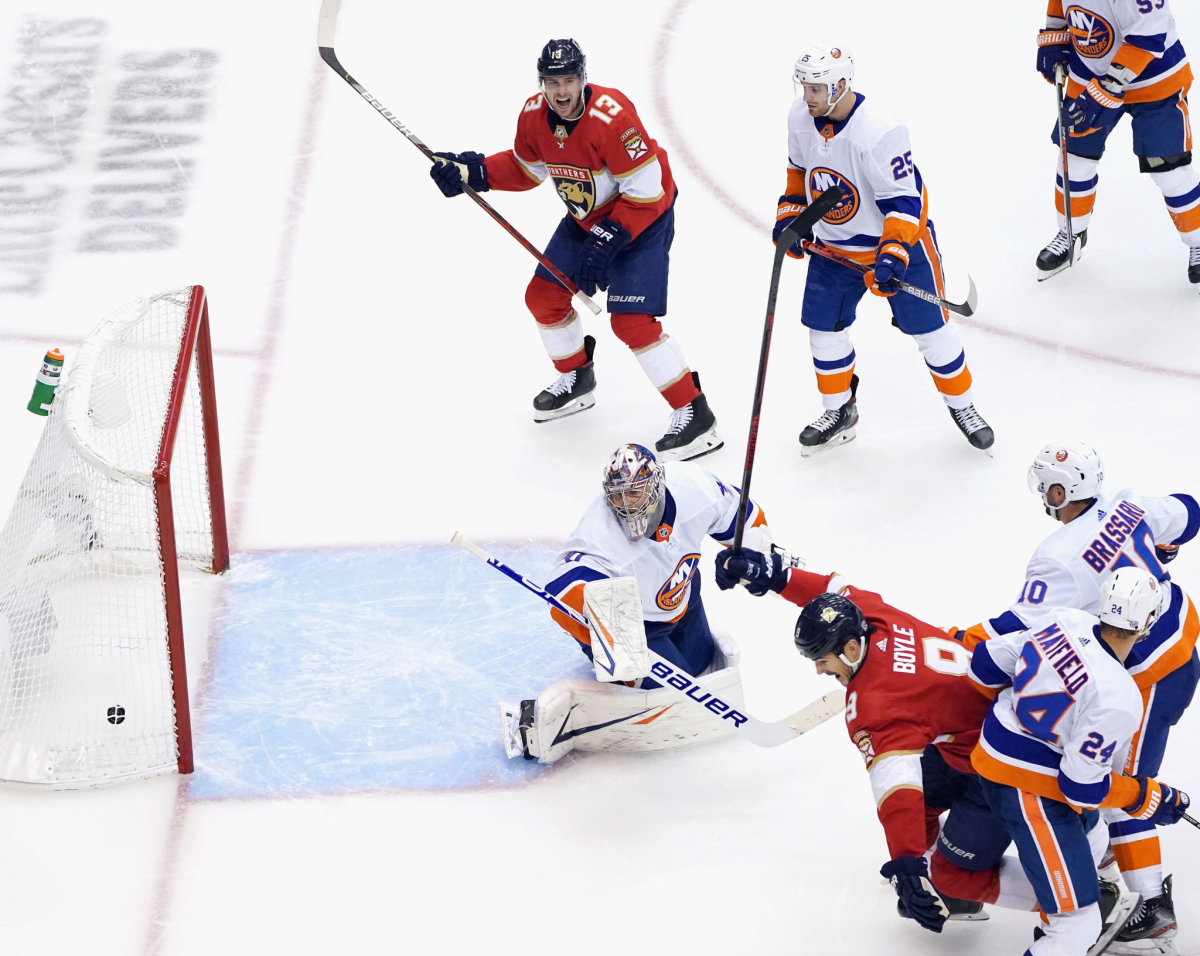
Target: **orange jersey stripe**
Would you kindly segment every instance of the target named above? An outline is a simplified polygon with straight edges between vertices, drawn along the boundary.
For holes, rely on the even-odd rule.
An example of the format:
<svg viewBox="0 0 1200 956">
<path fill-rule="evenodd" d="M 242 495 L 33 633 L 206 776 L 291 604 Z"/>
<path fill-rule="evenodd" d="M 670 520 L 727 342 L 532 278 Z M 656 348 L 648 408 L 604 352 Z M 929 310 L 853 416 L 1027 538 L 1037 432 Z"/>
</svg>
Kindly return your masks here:
<svg viewBox="0 0 1200 956">
<path fill-rule="evenodd" d="M 579 642 L 587 646 L 591 646 L 591 636 L 588 628 L 560 611 L 552 607 L 550 612 L 553 620 Z M 584 609 L 583 590 L 584 581 L 577 581 L 570 586 L 567 591 L 558 596 L 559 601 L 582 614 Z"/>
<path fill-rule="evenodd" d="M 785 191 L 785 195 L 797 195 L 802 197 L 806 196 L 805 174 L 803 170 L 798 170 L 787 167 L 787 179 Z"/>
<path fill-rule="evenodd" d="M 996 758 L 986 751 L 981 742 L 976 744 L 971 756 L 972 765 L 980 775 L 994 782 L 1011 786 L 1019 790 L 1065 803 L 1069 802 L 1059 788 L 1056 775 L 1042 774 L 1006 763 Z"/>
<path fill-rule="evenodd" d="M 1190 660 L 1200 634 L 1200 617 L 1193 602 L 1187 597 L 1188 607 L 1180 639 L 1151 666 L 1142 671 L 1133 673 L 1135 682 L 1139 688 L 1145 690 Z"/>
<path fill-rule="evenodd" d="M 1133 70 L 1140 75 L 1155 58 L 1152 53 L 1129 43 L 1125 41 L 1117 51 L 1113 58 L 1113 63 Z"/>
<path fill-rule="evenodd" d="M 1050 884 L 1054 892 L 1059 913 L 1067 913 L 1075 911 L 1076 905 L 1069 874 L 1060 853 L 1051 827 L 1045 816 L 1037 796 L 1031 793 L 1021 792 L 1020 799 L 1023 813 L 1033 835 L 1047 872 Z"/>
</svg>

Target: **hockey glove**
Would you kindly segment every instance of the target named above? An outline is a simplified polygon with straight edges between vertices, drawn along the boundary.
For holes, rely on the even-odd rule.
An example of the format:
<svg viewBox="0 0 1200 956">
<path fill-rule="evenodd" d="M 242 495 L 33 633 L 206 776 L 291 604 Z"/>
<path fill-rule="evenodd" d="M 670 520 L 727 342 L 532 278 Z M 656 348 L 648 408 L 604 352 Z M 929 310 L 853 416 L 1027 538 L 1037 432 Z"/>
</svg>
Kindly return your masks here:
<svg viewBox="0 0 1200 956">
<path fill-rule="evenodd" d="M 928 877 L 928 865 L 925 857 L 901 856 L 886 863 L 880 870 L 881 875 L 891 882 L 906 910 L 921 926 L 939 934 L 950 912 Z"/>
<path fill-rule="evenodd" d="M 1122 810 L 1135 819 L 1149 822 L 1157 826 L 1170 825 L 1178 822 L 1190 807 L 1190 798 L 1182 791 L 1169 786 L 1149 777 L 1139 776 L 1140 793 L 1138 799 Z"/>
<path fill-rule="evenodd" d="M 1056 80 L 1056 67 L 1061 64 L 1065 74 L 1070 58 L 1071 46 L 1069 32 L 1065 29 L 1043 29 L 1038 33 L 1037 69 L 1052 86 Z"/>
<path fill-rule="evenodd" d="M 773 242 L 777 245 L 780 234 L 807 208 L 807 203 L 804 197 L 795 195 L 783 195 L 778 201 L 776 222 L 773 231 Z M 814 235 L 811 228 L 799 238 L 789 249 L 787 254 L 791 257 L 799 259 L 803 258 L 804 252 L 802 244 L 802 240 L 814 241 Z"/>
<path fill-rule="evenodd" d="M 451 197 L 461 194 L 464 181 L 476 192 L 484 192 L 489 190 L 487 169 L 484 155 L 473 150 L 460 154 L 440 152 L 432 154 L 438 159 L 430 168 L 430 175 L 446 197 Z"/>
<path fill-rule="evenodd" d="M 763 596 L 769 591 L 781 592 L 788 584 L 787 565 L 779 553 L 764 554 L 757 551 L 743 549 L 735 554 L 731 547 L 717 554 L 715 576 L 719 590 L 727 590 L 740 583 L 744 583 L 748 591 L 755 596 Z"/>
<path fill-rule="evenodd" d="M 1124 103 L 1125 85 L 1138 74 L 1115 63 L 1110 66 L 1108 74 L 1100 81 L 1093 77 L 1077 98 L 1065 105 L 1072 125 L 1071 135 L 1082 136 L 1094 131 L 1111 127 L 1119 120 Z"/>
<path fill-rule="evenodd" d="M 590 297 L 598 290 L 606 290 L 609 284 L 609 270 L 613 261 L 619 252 L 633 240 L 631 234 L 617 222 L 606 217 L 591 225 L 590 235 L 582 247 L 576 273 L 573 277 L 581 290 Z"/>
<path fill-rule="evenodd" d="M 875 268 L 863 276 L 868 290 L 874 294 L 886 297 L 896 294 L 897 287 L 887 285 L 894 280 L 905 280 L 909 254 L 907 245 L 894 240 L 885 240 L 877 247 Z"/>
<path fill-rule="evenodd" d="M 1163 564 L 1171 563 L 1178 555 L 1179 545 L 1156 545 L 1155 549 L 1158 560 Z"/>
</svg>

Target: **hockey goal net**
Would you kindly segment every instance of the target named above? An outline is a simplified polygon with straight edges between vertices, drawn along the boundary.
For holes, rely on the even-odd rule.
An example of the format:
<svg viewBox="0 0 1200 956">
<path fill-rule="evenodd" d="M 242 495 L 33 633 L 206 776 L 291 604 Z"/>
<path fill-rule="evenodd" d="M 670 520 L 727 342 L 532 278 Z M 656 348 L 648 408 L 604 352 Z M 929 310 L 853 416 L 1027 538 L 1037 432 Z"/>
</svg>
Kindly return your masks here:
<svg viewBox="0 0 1200 956">
<path fill-rule="evenodd" d="M 207 306 L 203 287 L 193 286 L 135 301 L 103 321 L 85 340 L 52 404 L 41 439 L 0 537 L 0 781 L 66 787 L 88 786 L 193 767 L 180 597 L 180 565 L 217 573 L 229 566 Z"/>
</svg>

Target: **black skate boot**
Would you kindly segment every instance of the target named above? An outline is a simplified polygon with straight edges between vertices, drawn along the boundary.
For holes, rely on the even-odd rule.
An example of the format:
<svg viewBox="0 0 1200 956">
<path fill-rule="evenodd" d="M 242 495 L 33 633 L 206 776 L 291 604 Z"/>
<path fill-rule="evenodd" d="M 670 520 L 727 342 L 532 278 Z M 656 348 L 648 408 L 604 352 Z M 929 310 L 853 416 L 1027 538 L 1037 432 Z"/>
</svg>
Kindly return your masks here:
<svg viewBox="0 0 1200 956">
<path fill-rule="evenodd" d="M 534 398 L 533 405 L 535 410 L 534 421 L 540 423 L 566 417 L 583 411 L 595 405 L 594 389 L 596 384 L 593 363 L 595 340 L 591 335 L 585 337 L 584 343 L 587 360 L 585 364 L 569 372 L 560 374 L 554 382 Z"/>
<path fill-rule="evenodd" d="M 662 461 L 691 460 L 709 454 L 723 447 L 723 440 L 716 434 L 716 420 L 708 405 L 706 398 L 702 392 L 687 405 L 673 411 L 667 432 L 655 445 L 658 456 Z M 692 372 L 693 380 L 698 390 L 700 386 L 698 373 Z"/>
<path fill-rule="evenodd" d="M 802 430 L 799 437 L 802 457 L 810 457 L 814 454 L 853 440 L 856 436 L 855 427 L 859 418 L 856 403 L 856 394 L 859 378 L 854 374 L 851 383 L 851 399 L 836 410 L 828 409 L 816 420 Z"/>
<path fill-rule="evenodd" d="M 1057 234 L 1039 254 L 1036 261 L 1039 272 L 1038 279 L 1043 281 L 1067 268 L 1070 264 L 1066 231 L 1060 229 Z M 1075 244 L 1075 258 L 1077 262 L 1087 242 L 1087 230 L 1085 229 L 1074 236 Z"/>
<path fill-rule="evenodd" d="M 1101 940 L 1108 933 L 1110 946 L 1115 935 L 1109 919 L 1121 898 L 1120 886 L 1115 882 L 1102 878 L 1098 878 L 1099 890 L 1098 905 L 1102 923 Z M 1046 935 L 1045 929 L 1041 926 L 1036 926 L 1033 932 L 1033 938 L 1035 942 Z M 1088 950 L 1089 955 L 1108 951 L 1107 946 L 1099 946 L 1099 941 Z M 1122 917 L 1124 926 L 1128 921 L 1131 913 L 1125 912 Z"/>
<path fill-rule="evenodd" d="M 1173 954 L 1177 951 L 1173 940 L 1177 932 L 1177 923 L 1172 902 L 1172 876 L 1164 878 L 1162 895 L 1142 901 L 1108 950 L 1110 954 Z"/>
<path fill-rule="evenodd" d="M 961 409 L 949 409 L 952 418 L 972 446 L 980 450 L 986 450 L 994 444 L 994 434 L 992 429 L 974 408 L 972 403 Z"/>
<path fill-rule="evenodd" d="M 1188 279 L 1190 283 L 1196 284 L 1200 284 L 1200 246 L 1192 246 L 1189 250 Z"/>
</svg>

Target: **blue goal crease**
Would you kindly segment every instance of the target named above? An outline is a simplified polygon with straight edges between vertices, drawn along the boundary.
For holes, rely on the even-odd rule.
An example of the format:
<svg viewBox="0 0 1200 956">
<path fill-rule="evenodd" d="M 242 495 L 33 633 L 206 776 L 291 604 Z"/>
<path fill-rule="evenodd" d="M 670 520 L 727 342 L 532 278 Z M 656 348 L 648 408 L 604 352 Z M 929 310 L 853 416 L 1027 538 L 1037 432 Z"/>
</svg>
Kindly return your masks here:
<svg viewBox="0 0 1200 956">
<path fill-rule="evenodd" d="M 548 769 L 533 762 L 506 758 L 500 736 L 499 702 L 530 698 L 557 679 L 592 676 L 590 666 L 573 642 L 552 623 L 544 604 L 459 548 L 295 552 L 241 555 L 230 572 L 212 681 L 199 718 L 195 746 L 196 770 L 188 789 L 193 800 L 361 791 L 475 789 L 517 785 Z M 544 545 L 497 549 L 497 556 L 534 577 L 550 571 L 555 549 Z"/>
</svg>

